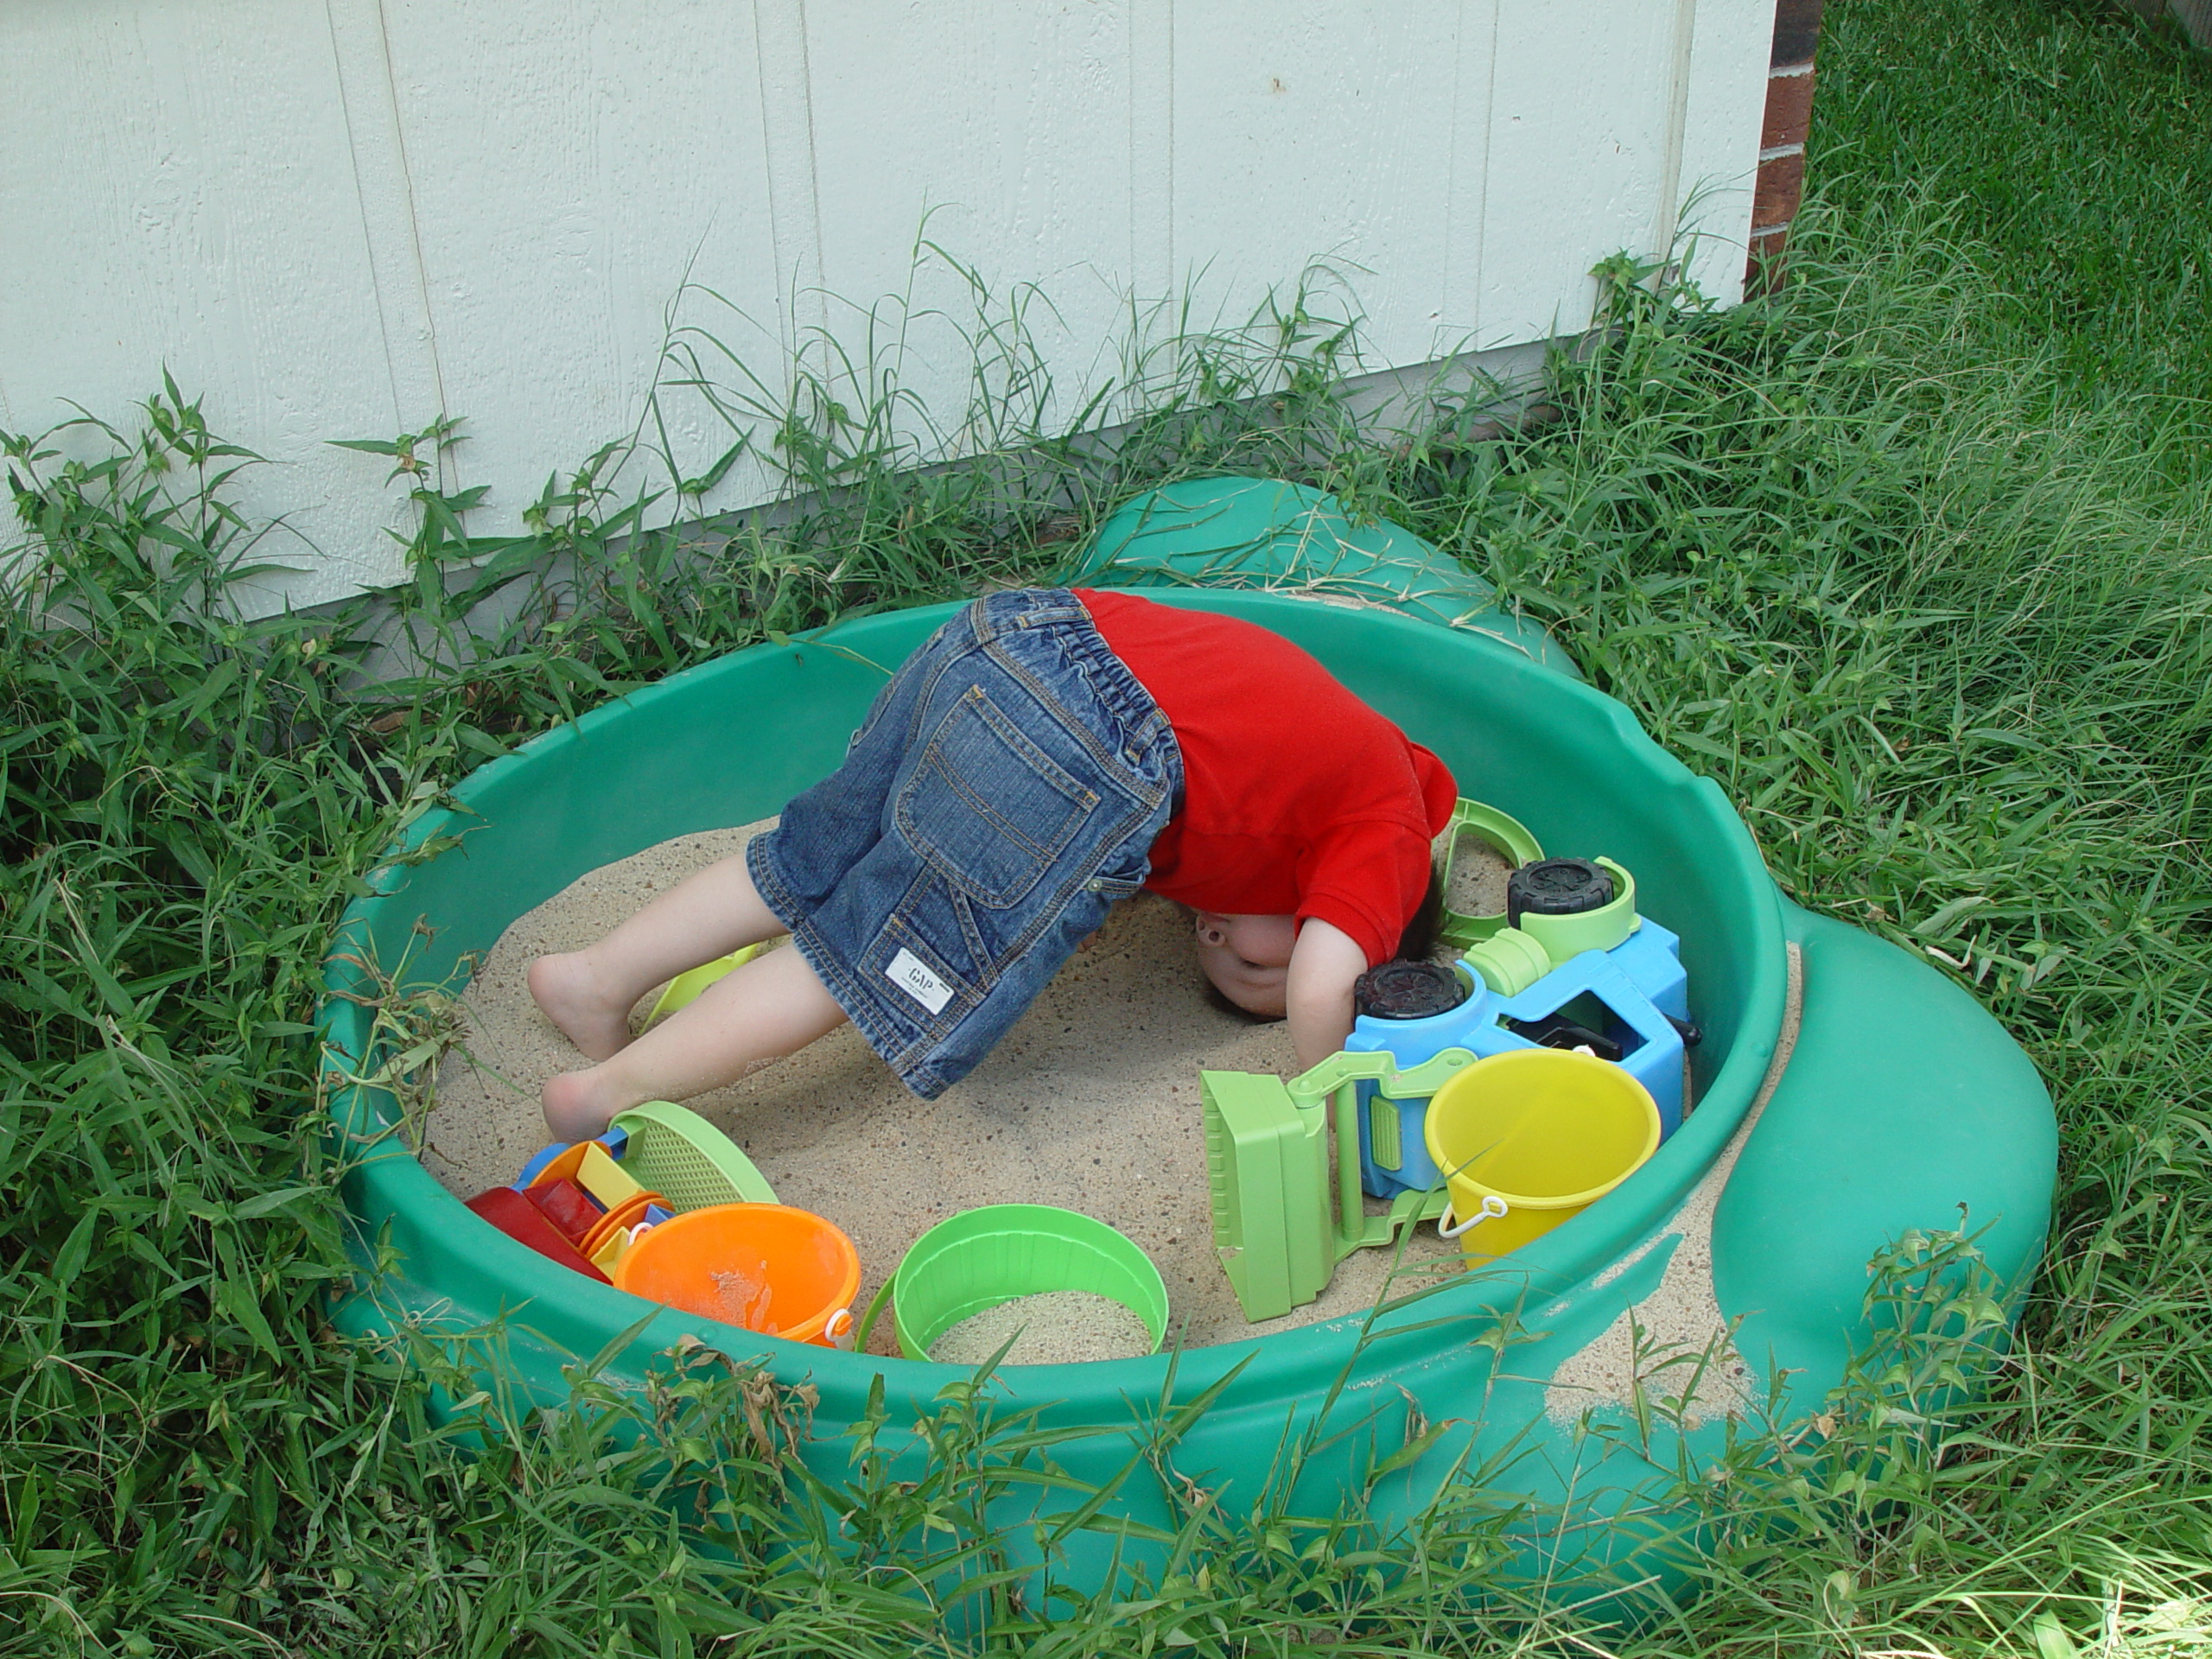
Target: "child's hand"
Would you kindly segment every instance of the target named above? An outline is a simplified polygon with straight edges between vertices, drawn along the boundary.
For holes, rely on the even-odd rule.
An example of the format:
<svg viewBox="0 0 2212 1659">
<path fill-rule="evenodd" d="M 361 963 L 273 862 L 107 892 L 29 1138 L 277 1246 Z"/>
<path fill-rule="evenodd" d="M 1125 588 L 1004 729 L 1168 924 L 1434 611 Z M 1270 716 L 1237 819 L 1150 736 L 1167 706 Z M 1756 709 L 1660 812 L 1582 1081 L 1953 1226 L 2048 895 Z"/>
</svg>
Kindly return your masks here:
<svg viewBox="0 0 2212 1659">
<path fill-rule="evenodd" d="M 1309 918 L 1300 927 L 1289 960 L 1285 1006 L 1300 1071 L 1313 1067 L 1342 1048 L 1352 1028 L 1354 984 L 1368 967 L 1364 950 L 1340 929 L 1319 918 Z"/>
</svg>

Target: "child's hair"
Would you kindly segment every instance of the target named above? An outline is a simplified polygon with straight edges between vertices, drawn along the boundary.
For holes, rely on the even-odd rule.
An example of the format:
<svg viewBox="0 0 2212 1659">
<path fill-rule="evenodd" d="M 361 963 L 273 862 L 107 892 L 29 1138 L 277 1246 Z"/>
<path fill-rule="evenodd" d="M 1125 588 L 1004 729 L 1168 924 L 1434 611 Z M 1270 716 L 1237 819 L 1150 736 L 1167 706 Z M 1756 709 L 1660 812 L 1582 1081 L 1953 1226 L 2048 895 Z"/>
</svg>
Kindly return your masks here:
<svg viewBox="0 0 2212 1659">
<path fill-rule="evenodd" d="M 1209 1005 L 1251 1026 L 1281 1023 L 1287 1014 L 1269 1014 L 1255 1012 L 1233 1001 L 1211 981 L 1202 974 L 1200 977 L 1203 987 L 1202 996 Z"/>
<path fill-rule="evenodd" d="M 1440 871 L 1432 863 L 1427 885 L 1421 901 L 1402 931 L 1395 955 L 1401 959 L 1426 960 L 1435 949 L 1440 938 L 1444 906 Z"/>
</svg>

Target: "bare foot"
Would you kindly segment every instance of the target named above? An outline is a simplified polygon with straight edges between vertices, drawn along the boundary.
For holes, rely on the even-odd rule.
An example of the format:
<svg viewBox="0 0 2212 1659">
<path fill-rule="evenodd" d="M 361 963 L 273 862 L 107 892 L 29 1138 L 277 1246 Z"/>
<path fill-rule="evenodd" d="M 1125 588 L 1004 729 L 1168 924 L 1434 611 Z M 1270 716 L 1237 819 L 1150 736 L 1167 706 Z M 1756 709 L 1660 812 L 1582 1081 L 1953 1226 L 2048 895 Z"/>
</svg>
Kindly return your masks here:
<svg viewBox="0 0 2212 1659">
<path fill-rule="evenodd" d="M 527 975 L 529 988 L 535 1002 L 581 1052 L 594 1062 L 606 1060 L 629 1044 L 628 1006 L 604 992 L 585 952 L 543 956 L 532 963 Z"/>
<path fill-rule="evenodd" d="M 598 1069 L 556 1074 L 546 1081 L 540 1096 L 544 1118 L 556 1140 L 570 1143 L 603 1135 L 614 1114 L 640 1103 L 635 1099 L 622 1098 L 601 1078 Z"/>
</svg>

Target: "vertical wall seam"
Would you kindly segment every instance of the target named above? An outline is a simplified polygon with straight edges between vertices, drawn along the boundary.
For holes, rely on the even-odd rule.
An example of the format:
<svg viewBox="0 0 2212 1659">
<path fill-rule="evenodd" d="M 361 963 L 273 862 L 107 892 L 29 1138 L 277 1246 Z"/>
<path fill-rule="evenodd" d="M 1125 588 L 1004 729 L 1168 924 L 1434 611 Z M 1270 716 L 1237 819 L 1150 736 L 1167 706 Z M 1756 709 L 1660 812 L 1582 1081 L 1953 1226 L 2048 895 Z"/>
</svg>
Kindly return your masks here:
<svg viewBox="0 0 2212 1659">
<path fill-rule="evenodd" d="M 801 130 L 804 138 L 804 198 L 803 230 L 815 273 L 815 281 L 811 292 L 813 319 L 826 353 L 830 323 L 824 244 L 821 222 L 818 163 L 806 0 L 794 0 L 798 67 L 798 86 L 800 99 Z"/>
<path fill-rule="evenodd" d="M 1161 111 L 1163 133 L 1161 152 L 1164 163 L 1162 181 L 1166 210 L 1161 218 L 1161 263 L 1166 281 L 1163 293 L 1173 293 L 1176 280 L 1176 160 L 1175 119 L 1177 63 L 1175 16 L 1172 3 L 1166 8 L 1162 45 L 1164 55 Z"/>
<path fill-rule="evenodd" d="M 405 124 L 399 112 L 396 77 L 392 72 L 388 21 L 383 0 L 374 0 L 378 43 L 396 140 L 401 190 L 416 301 L 419 306 L 429 366 L 438 412 L 442 417 L 448 415 L 441 358 L 437 349 L 434 315 L 431 308 L 423 234 L 415 201 Z M 441 487 L 448 493 L 459 490 L 457 464 L 449 454 L 440 454 Z"/>
<path fill-rule="evenodd" d="M 828 304 L 824 280 L 814 118 L 804 0 L 758 0 L 753 14 L 771 236 L 786 354 L 796 364 L 812 348 L 827 369 Z"/>
<path fill-rule="evenodd" d="M 1687 140 L 1687 125 L 1695 36 L 1696 0 L 1677 0 L 1668 84 L 1668 109 L 1660 188 L 1654 223 L 1652 257 L 1664 264 L 1672 264 L 1681 207 L 1681 174 Z"/>
<path fill-rule="evenodd" d="M 392 325 L 369 201 L 371 187 L 364 174 L 363 149 L 353 105 L 353 89 L 346 71 L 346 54 L 340 43 L 343 30 L 337 16 L 338 0 L 326 0 L 325 8 L 334 72 L 340 91 L 340 114 L 346 133 L 348 160 L 356 186 L 356 207 L 367 258 L 372 295 L 385 353 L 387 384 L 396 419 L 403 423 L 407 419 L 392 339 Z"/>
<path fill-rule="evenodd" d="M 1446 150 L 1441 260 L 1436 326 L 1432 332 L 1431 353 L 1441 357 L 1450 350 L 1446 342 L 1454 307 L 1454 252 L 1458 219 L 1457 210 L 1461 175 L 1460 139 L 1465 117 L 1462 100 L 1465 79 L 1467 18 L 1465 7 L 1459 10 L 1453 30 L 1453 56 L 1450 117 L 1452 140 Z"/>
<path fill-rule="evenodd" d="M 787 281 L 789 269 L 776 155 L 779 148 L 774 132 L 777 102 L 772 83 L 769 32 L 763 16 L 765 0 L 752 8 L 755 67 L 760 98 L 764 181 L 771 251 L 776 275 L 779 334 L 787 360 L 798 332 L 792 309 L 794 302 Z"/>
<path fill-rule="evenodd" d="M 353 168 L 396 417 L 404 429 L 419 418 L 447 416 L 446 398 L 409 161 L 382 0 L 326 0 L 326 16 L 340 94 L 340 111 Z M 453 458 L 440 457 L 440 486 L 449 493 L 459 486 Z"/>
<path fill-rule="evenodd" d="M 1453 340 L 1435 340 L 1437 352 L 1479 350 L 1482 325 L 1482 255 L 1491 207 L 1491 124 L 1497 109 L 1497 0 L 1491 0 L 1487 29 L 1468 18 L 1474 7 L 1460 8 L 1460 26 L 1453 35 L 1453 62 L 1451 66 L 1451 145 L 1445 195 L 1445 300 L 1443 321 L 1456 333 Z M 1480 109 L 1469 87 L 1471 51 L 1482 51 Z"/>
<path fill-rule="evenodd" d="M 1486 321 L 1485 296 L 1488 291 L 1488 238 L 1490 185 L 1493 172 L 1497 105 L 1497 69 L 1503 50 L 1502 15 L 1505 0 L 1493 0 L 1491 7 L 1489 54 L 1484 78 L 1484 102 L 1480 131 L 1481 159 L 1479 174 L 1482 199 L 1476 234 L 1477 273 L 1471 327 L 1477 331 L 1475 343 L 1481 349 L 1480 331 Z"/>
<path fill-rule="evenodd" d="M 1133 301 L 1166 304 L 1175 294 L 1174 22 L 1172 0 L 1129 0 L 1128 36 L 1129 43 L 1129 282 Z"/>
</svg>

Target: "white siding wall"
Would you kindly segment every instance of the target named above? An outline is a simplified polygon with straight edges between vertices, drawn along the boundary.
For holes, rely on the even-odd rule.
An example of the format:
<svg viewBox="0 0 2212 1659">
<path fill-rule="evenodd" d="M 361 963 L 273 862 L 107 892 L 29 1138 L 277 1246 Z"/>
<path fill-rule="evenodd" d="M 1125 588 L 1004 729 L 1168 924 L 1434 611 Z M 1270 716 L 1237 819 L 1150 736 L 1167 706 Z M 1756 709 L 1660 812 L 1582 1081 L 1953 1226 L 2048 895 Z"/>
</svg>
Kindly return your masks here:
<svg viewBox="0 0 2212 1659">
<path fill-rule="evenodd" d="M 67 418 L 68 398 L 124 427 L 165 365 L 219 429 L 276 461 L 245 485 L 248 509 L 289 514 L 301 601 L 392 575 L 398 505 L 377 461 L 323 442 L 416 429 L 442 410 L 467 418 L 461 476 L 491 486 L 476 531 L 511 529 L 548 478 L 637 424 L 671 321 L 710 327 L 765 370 L 827 334 L 856 347 L 868 303 L 908 289 L 919 227 L 1001 289 L 1037 283 L 1054 308 L 1031 316 L 1062 385 L 1094 381 L 1137 302 L 1192 291 L 1202 321 L 1237 317 L 1319 257 L 1345 270 L 1367 316 L 1370 367 L 1396 366 L 1580 330 L 1589 321 L 1595 260 L 1666 245 L 1693 192 L 1700 280 L 1724 300 L 1738 295 L 1774 0 L 78 0 L 0 9 L 11 98 L 0 111 L 0 422 L 20 431 Z M 966 366 L 944 323 L 921 323 L 909 383 L 957 411 Z M 670 399 L 693 465 L 728 442 L 712 420 Z M 942 266 L 925 270 L 915 302 L 958 308 L 959 285 Z M 760 499 L 763 475 L 738 471 L 715 505 Z"/>
</svg>

